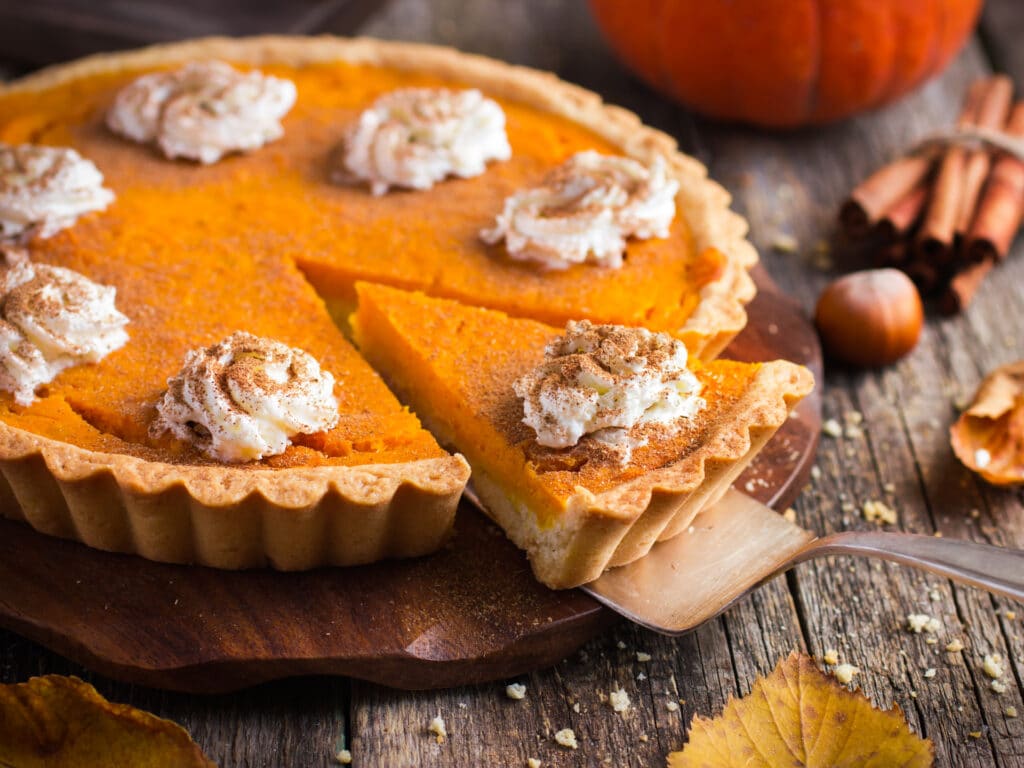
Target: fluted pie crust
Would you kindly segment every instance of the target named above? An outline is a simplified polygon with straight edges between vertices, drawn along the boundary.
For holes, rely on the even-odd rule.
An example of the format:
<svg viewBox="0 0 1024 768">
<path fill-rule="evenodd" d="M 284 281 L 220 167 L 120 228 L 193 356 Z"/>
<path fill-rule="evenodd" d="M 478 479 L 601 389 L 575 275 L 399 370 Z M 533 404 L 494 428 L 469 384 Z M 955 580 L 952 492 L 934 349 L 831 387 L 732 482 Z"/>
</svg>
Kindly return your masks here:
<svg viewBox="0 0 1024 768">
<path fill-rule="evenodd" d="M 238 185 L 241 204 L 252 194 L 253 207 L 279 201 L 292 217 L 287 226 L 267 225 L 273 241 L 246 243 L 260 257 L 309 237 L 318 225 L 329 232 L 300 250 L 312 256 L 283 255 L 265 279 L 312 283 L 338 317 L 354 306 L 354 282 L 362 277 L 413 287 L 423 278 L 403 269 L 402 248 L 386 240 L 391 229 L 377 225 L 371 234 L 355 227 L 354 242 L 367 241 L 357 255 L 370 273 L 350 274 L 351 264 L 336 267 L 330 249 L 332 217 L 359 193 L 375 206 L 419 206 L 419 218 L 405 209 L 406 221 L 419 220 L 492 183 L 520 183 L 552 160 L 550 156 L 529 156 L 530 167 L 500 164 L 477 179 L 444 182 L 417 198 L 406 192 L 375 201 L 363 190 L 337 190 L 313 172 L 297 180 L 287 175 L 289 151 L 313 168 L 319 139 L 340 138 L 342 126 L 304 110 L 304 76 L 311 79 L 305 94 L 325 98 L 334 62 L 346 83 L 361 82 L 349 70 L 371 83 L 358 97 L 364 107 L 377 95 L 371 85 L 438 84 L 473 86 L 509 105 L 513 143 L 545 135 L 562 150 L 587 148 L 588 139 L 642 160 L 663 154 L 680 183 L 678 229 L 668 243 L 631 245 L 632 269 L 666 248 L 680 248 L 697 268 L 687 277 L 693 296 L 678 296 L 678 314 L 658 315 L 654 293 L 647 311 L 652 323 L 679 324 L 668 328 L 704 360 L 714 358 L 747 321 L 744 306 L 755 294 L 748 272 L 758 258 L 746 238 L 746 222 L 728 209 L 729 197 L 697 161 L 678 152 L 671 137 L 642 125 L 633 113 L 603 104 L 598 96 L 546 74 L 439 47 L 361 39 L 264 37 L 238 40 L 208 39 L 89 58 L 43 71 L 0 88 L 0 142 L 39 141 L 75 145 L 82 135 L 118 197 L 108 212 L 85 217 L 73 229 L 33 244 L 33 258 L 67 265 L 116 285 L 119 254 L 104 261 L 106 246 L 116 245 L 108 221 L 131 227 L 130 214 L 144 209 L 144 195 L 123 192 L 119 175 L 150 167 L 166 188 L 205 173 Z M 305 445 L 280 461 L 245 467 L 222 466 L 162 445 L 135 446 L 145 425 L 114 422 L 108 403 L 82 396 L 99 429 L 109 426 L 118 439 L 69 437 L 51 423 L 5 406 L 0 416 L 0 511 L 48 534 L 77 539 L 100 549 L 134 553 L 157 560 L 234 568 L 268 565 L 285 570 L 358 563 L 393 556 L 412 556 L 435 550 L 447 535 L 469 470 L 466 462 L 413 435 L 416 450 L 382 461 L 339 458 L 321 444 Z M 284 119 L 284 140 L 208 169 L 156 158 L 151 150 L 100 133 L 98 124 L 115 88 L 139 72 L 212 57 L 300 76 L 296 113 Z M 514 306 L 520 283 L 494 267 L 492 252 L 467 256 L 451 284 L 429 278 L 428 282 L 463 299 L 475 290 L 483 303 Z M 557 311 L 568 316 L 601 313 L 603 304 L 556 287 L 551 294 L 568 296 Z M 72 114 L 70 128 L 31 112 L 55 93 Z M 280 198 L 253 186 L 275 162 L 281 167 Z M 542 287 L 581 283 L 576 274 L 545 278 L 519 272 Z M 91 374 L 73 370 L 55 380 L 81 385 Z M 614 295 L 625 313 L 643 294 Z M 191 236 L 178 222 L 166 225 L 171 236 Z M 157 196 L 151 201 L 154 220 L 164 214 Z M 135 416 L 147 413 L 135 399 L 128 411 Z M 338 340 L 311 342 L 340 349 L 346 342 Z M 118 365 L 117 352 L 97 367 Z M 476 283 L 478 264 L 490 282 Z M 548 302 L 538 299 L 533 310 L 541 314 Z M 443 232 L 431 234 L 440 245 L 447 245 Z M 340 207 L 320 210 L 321 198 Z M 131 293 L 128 284 L 119 287 L 119 298 Z M 295 126 L 311 131 L 307 142 Z M 328 315 L 317 308 L 318 324 Z M 224 193 L 210 203 L 232 198 Z"/>
</svg>

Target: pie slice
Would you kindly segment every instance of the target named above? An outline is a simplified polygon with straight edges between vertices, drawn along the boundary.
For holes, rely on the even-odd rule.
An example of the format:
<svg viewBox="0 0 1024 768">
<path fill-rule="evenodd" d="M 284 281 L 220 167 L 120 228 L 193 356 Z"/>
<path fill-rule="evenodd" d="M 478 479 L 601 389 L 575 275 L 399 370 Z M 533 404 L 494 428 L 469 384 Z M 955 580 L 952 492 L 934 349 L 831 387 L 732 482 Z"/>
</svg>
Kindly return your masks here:
<svg viewBox="0 0 1024 768">
<path fill-rule="evenodd" d="M 473 486 L 494 519 L 529 556 L 537 578 L 555 588 L 576 586 L 596 578 L 608 567 L 627 563 L 645 554 L 652 544 L 683 531 L 704 506 L 718 498 L 788 416 L 794 404 L 811 390 L 814 381 L 806 368 L 784 361 L 755 364 L 724 361 L 689 362 L 701 385 L 706 407 L 675 434 L 635 448 L 627 465 L 606 453 L 593 439 L 585 438 L 574 448 L 545 448 L 537 443 L 534 431 L 523 423 L 523 402 L 514 394 L 512 383 L 543 360 L 545 347 L 562 330 L 536 321 L 512 318 L 503 313 L 374 284 L 357 284 L 358 308 L 351 322 L 361 352 L 423 419 L 443 445 L 456 446 L 468 459 L 473 470 Z"/>
</svg>

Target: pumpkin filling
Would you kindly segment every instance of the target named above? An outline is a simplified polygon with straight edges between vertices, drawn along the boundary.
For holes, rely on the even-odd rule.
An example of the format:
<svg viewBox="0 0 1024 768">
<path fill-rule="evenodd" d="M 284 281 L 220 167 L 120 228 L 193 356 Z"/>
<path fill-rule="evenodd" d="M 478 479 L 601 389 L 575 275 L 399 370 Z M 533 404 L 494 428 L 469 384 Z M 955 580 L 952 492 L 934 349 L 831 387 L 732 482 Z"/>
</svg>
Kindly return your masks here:
<svg viewBox="0 0 1024 768">
<path fill-rule="evenodd" d="M 736 419 L 736 403 L 744 396 L 760 365 L 719 360 L 704 364 L 692 359 L 688 364 L 700 383 L 706 406 L 672 432 L 635 449 L 628 465 L 599 448 L 588 435 L 573 449 L 547 448 L 537 443 L 535 430 L 523 423 L 523 403 L 513 390 L 513 381 L 542 362 L 546 345 L 563 331 L 536 321 L 509 318 L 503 313 L 464 306 L 382 286 L 358 284 L 359 308 L 352 323 L 361 351 L 418 412 L 430 415 L 429 427 L 446 443 L 456 445 L 474 467 L 480 467 L 509 494 L 529 500 L 527 507 L 535 511 L 541 525 L 550 525 L 563 514 L 565 501 L 580 485 L 596 495 L 679 460 L 706 441 L 724 424 Z"/>
<path fill-rule="evenodd" d="M 666 239 L 630 241 L 620 270 L 578 265 L 553 273 L 509 260 L 502 245 L 487 246 L 478 237 L 514 191 L 538 182 L 549 169 L 582 149 L 614 154 L 619 149 L 573 122 L 515 102 L 502 101 L 513 158 L 491 163 L 483 177 L 447 179 L 428 192 L 396 191 L 374 198 L 364 185 L 346 186 L 331 182 L 328 159 L 351 122 L 381 94 L 402 87 L 459 87 L 437 78 L 366 65 L 335 63 L 300 67 L 270 66 L 260 70 L 295 82 L 298 102 L 283 120 L 284 137 L 254 153 L 227 157 L 214 166 L 165 159 L 156 151 L 117 137 L 103 123 L 117 92 L 140 72 L 86 77 L 39 92 L 13 93 L 0 98 L 0 142 L 72 146 L 100 168 L 117 199 L 104 213 L 84 215 L 74 227 L 30 244 L 32 261 L 71 268 L 117 290 L 118 305 L 130 319 L 128 344 L 99 363 L 63 371 L 27 409 L 0 394 L 0 417 L 8 424 L 83 447 L 169 461 L 210 462 L 197 451 L 168 437 L 148 436 L 157 401 L 189 350 L 242 330 L 304 349 L 336 376 L 341 422 L 327 433 L 298 437 L 284 453 L 258 466 L 395 462 L 445 455 L 339 332 L 324 304 L 339 314 L 354 306 L 356 279 L 418 289 L 559 325 L 574 317 L 677 331 L 697 305 L 699 287 L 721 274 L 723 259 L 713 248 L 696 256 L 684 216 L 676 216 Z"/>
</svg>

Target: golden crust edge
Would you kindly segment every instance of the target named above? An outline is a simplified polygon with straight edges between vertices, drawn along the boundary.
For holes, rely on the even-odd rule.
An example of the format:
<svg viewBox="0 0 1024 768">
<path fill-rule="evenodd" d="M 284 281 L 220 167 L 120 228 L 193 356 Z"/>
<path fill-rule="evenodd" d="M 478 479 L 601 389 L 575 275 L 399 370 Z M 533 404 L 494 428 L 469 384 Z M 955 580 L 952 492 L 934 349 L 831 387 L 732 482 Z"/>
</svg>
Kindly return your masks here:
<svg viewBox="0 0 1024 768">
<path fill-rule="evenodd" d="M 341 60 L 422 72 L 484 88 L 494 95 L 521 100 L 578 123 L 616 145 L 628 155 L 645 160 L 658 153 L 666 157 L 680 185 L 679 198 L 698 251 L 713 246 L 725 255 L 728 263 L 721 278 L 703 287 L 699 306 L 678 332 L 699 339 L 690 351 L 703 359 L 713 359 L 746 324 L 745 306 L 757 291 L 748 271 L 758 262 L 757 252 L 746 238 L 748 222 L 729 208 L 732 198 L 722 186 L 708 178 L 706 167 L 696 159 L 679 151 L 676 140 L 663 132 L 645 125 L 636 114 L 617 106 L 605 104 L 598 94 L 562 80 L 552 73 L 510 64 L 443 46 L 362 38 L 266 36 L 244 38 L 215 37 L 157 45 L 132 51 L 96 55 L 52 67 L 0 87 L 0 96 L 23 90 L 41 90 L 87 76 L 166 65 L 199 58 L 223 58 L 255 65 L 278 63 L 297 65 Z"/>
<path fill-rule="evenodd" d="M 428 553 L 440 546 L 450 533 L 458 503 L 469 476 L 469 465 L 460 454 L 388 464 L 244 470 L 234 467 L 172 465 L 125 455 L 96 452 L 51 440 L 41 445 L 39 436 L 4 424 L 0 429 L 0 516 L 23 521 L 40 532 L 79 541 L 97 549 L 138 554 L 152 560 L 234 569 L 270 566 L 282 570 L 302 570 L 327 565 L 353 565 L 391 557 L 410 557 Z"/>
<path fill-rule="evenodd" d="M 784 360 L 763 363 L 735 410 L 752 413 L 750 420 L 734 420 L 691 456 L 598 495 L 580 489 L 569 499 L 565 513 L 555 526 L 542 528 L 516 508 L 498 484 L 478 469 L 474 469 L 473 485 L 489 512 L 518 546 L 526 550 L 536 577 L 551 588 L 571 588 L 598 578 L 607 568 L 625 564 L 644 556 L 653 544 L 681 533 L 704 508 L 718 499 L 786 420 L 795 404 L 813 390 L 813 376 L 806 368 Z"/>
</svg>

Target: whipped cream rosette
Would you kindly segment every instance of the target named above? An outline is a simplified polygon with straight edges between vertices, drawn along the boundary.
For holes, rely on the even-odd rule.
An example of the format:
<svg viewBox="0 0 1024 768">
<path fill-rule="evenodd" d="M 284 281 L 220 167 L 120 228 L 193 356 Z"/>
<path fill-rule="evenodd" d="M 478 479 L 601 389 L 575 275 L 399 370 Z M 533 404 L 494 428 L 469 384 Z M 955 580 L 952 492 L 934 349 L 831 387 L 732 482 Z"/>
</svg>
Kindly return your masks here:
<svg viewBox="0 0 1024 768">
<path fill-rule="evenodd" d="M 221 61 L 194 62 L 174 71 L 153 73 L 140 77 L 120 91 L 107 115 L 107 125 L 115 132 L 139 143 L 155 143 L 168 158 L 182 157 L 208 164 L 216 162 L 227 154 L 253 150 L 281 137 L 284 131 L 280 121 L 296 102 L 296 89 L 292 81 L 263 74 L 257 71 L 241 72 Z"/>
<path fill-rule="evenodd" d="M 649 168 L 633 159 L 585 151 L 576 154 L 550 172 L 539 186 L 520 191 L 507 198 L 494 228 L 482 232 L 481 237 L 491 245 L 504 240 L 510 259 L 536 262 L 550 269 L 565 269 L 574 264 L 589 262 L 602 266 L 616 268 L 621 266 L 628 238 L 667 237 L 676 212 L 675 199 L 680 184 L 669 176 L 665 161 L 659 156 Z"/>
<path fill-rule="evenodd" d="M 61 371 L 75 365 L 98 362 L 111 352 L 123 346 L 129 340 L 125 327 L 130 320 L 115 307 L 116 288 L 96 283 L 67 268 L 31 263 L 25 258 L 7 256 L 13 262 L 0 276 L 0 388 L 13 393 L 17 403 L 28 407 L 34 400 L 37 387 L 52 380 Z"/>
<path fill-rule="evenodd" d="M 32 234 L 45 238 L 73 225 L 80 215 L 105 209 L 114 199 L 114 194 L 103 186 L 104 177 L 96 166 L 73 149 L 29 144 L 11 145 L 0 143 L 0 240 L 16 240 Z"/>
<path fill-rule="evenodd" d="M 157 405 L 158 416 L 150 430 L 154 437 L 169 431 L 179 439 L 191 442 L 212 458 L 225 462 L 245 462 L 283 453 L 296 434 L 310 434 L 330 429 L 339 422 L 338 404 L 333 392 L 335 380 L 329 372 L 322 370 L 317 360 L 303 350 L 244 332 L 236 332 L 219 343 L 188 352 L 181 372 L 167 381 L 168 389 Z"/>
<path fill-rule="evenodd" d="M 500 106 L 477 90 L 406 88 L 385 94 L 374 102 L 349 129 L 342 148 L 342 167 L 335 172 L 340 181 L 355 179 L 368 182 L 374 195 L 383 195 L 391 187 L 425 190 L 449 176 L 467 178 L 483 174 L 488 161 L 511 158 L 511 149 L 505 131 L 505 115 Z"/>
</svg>

